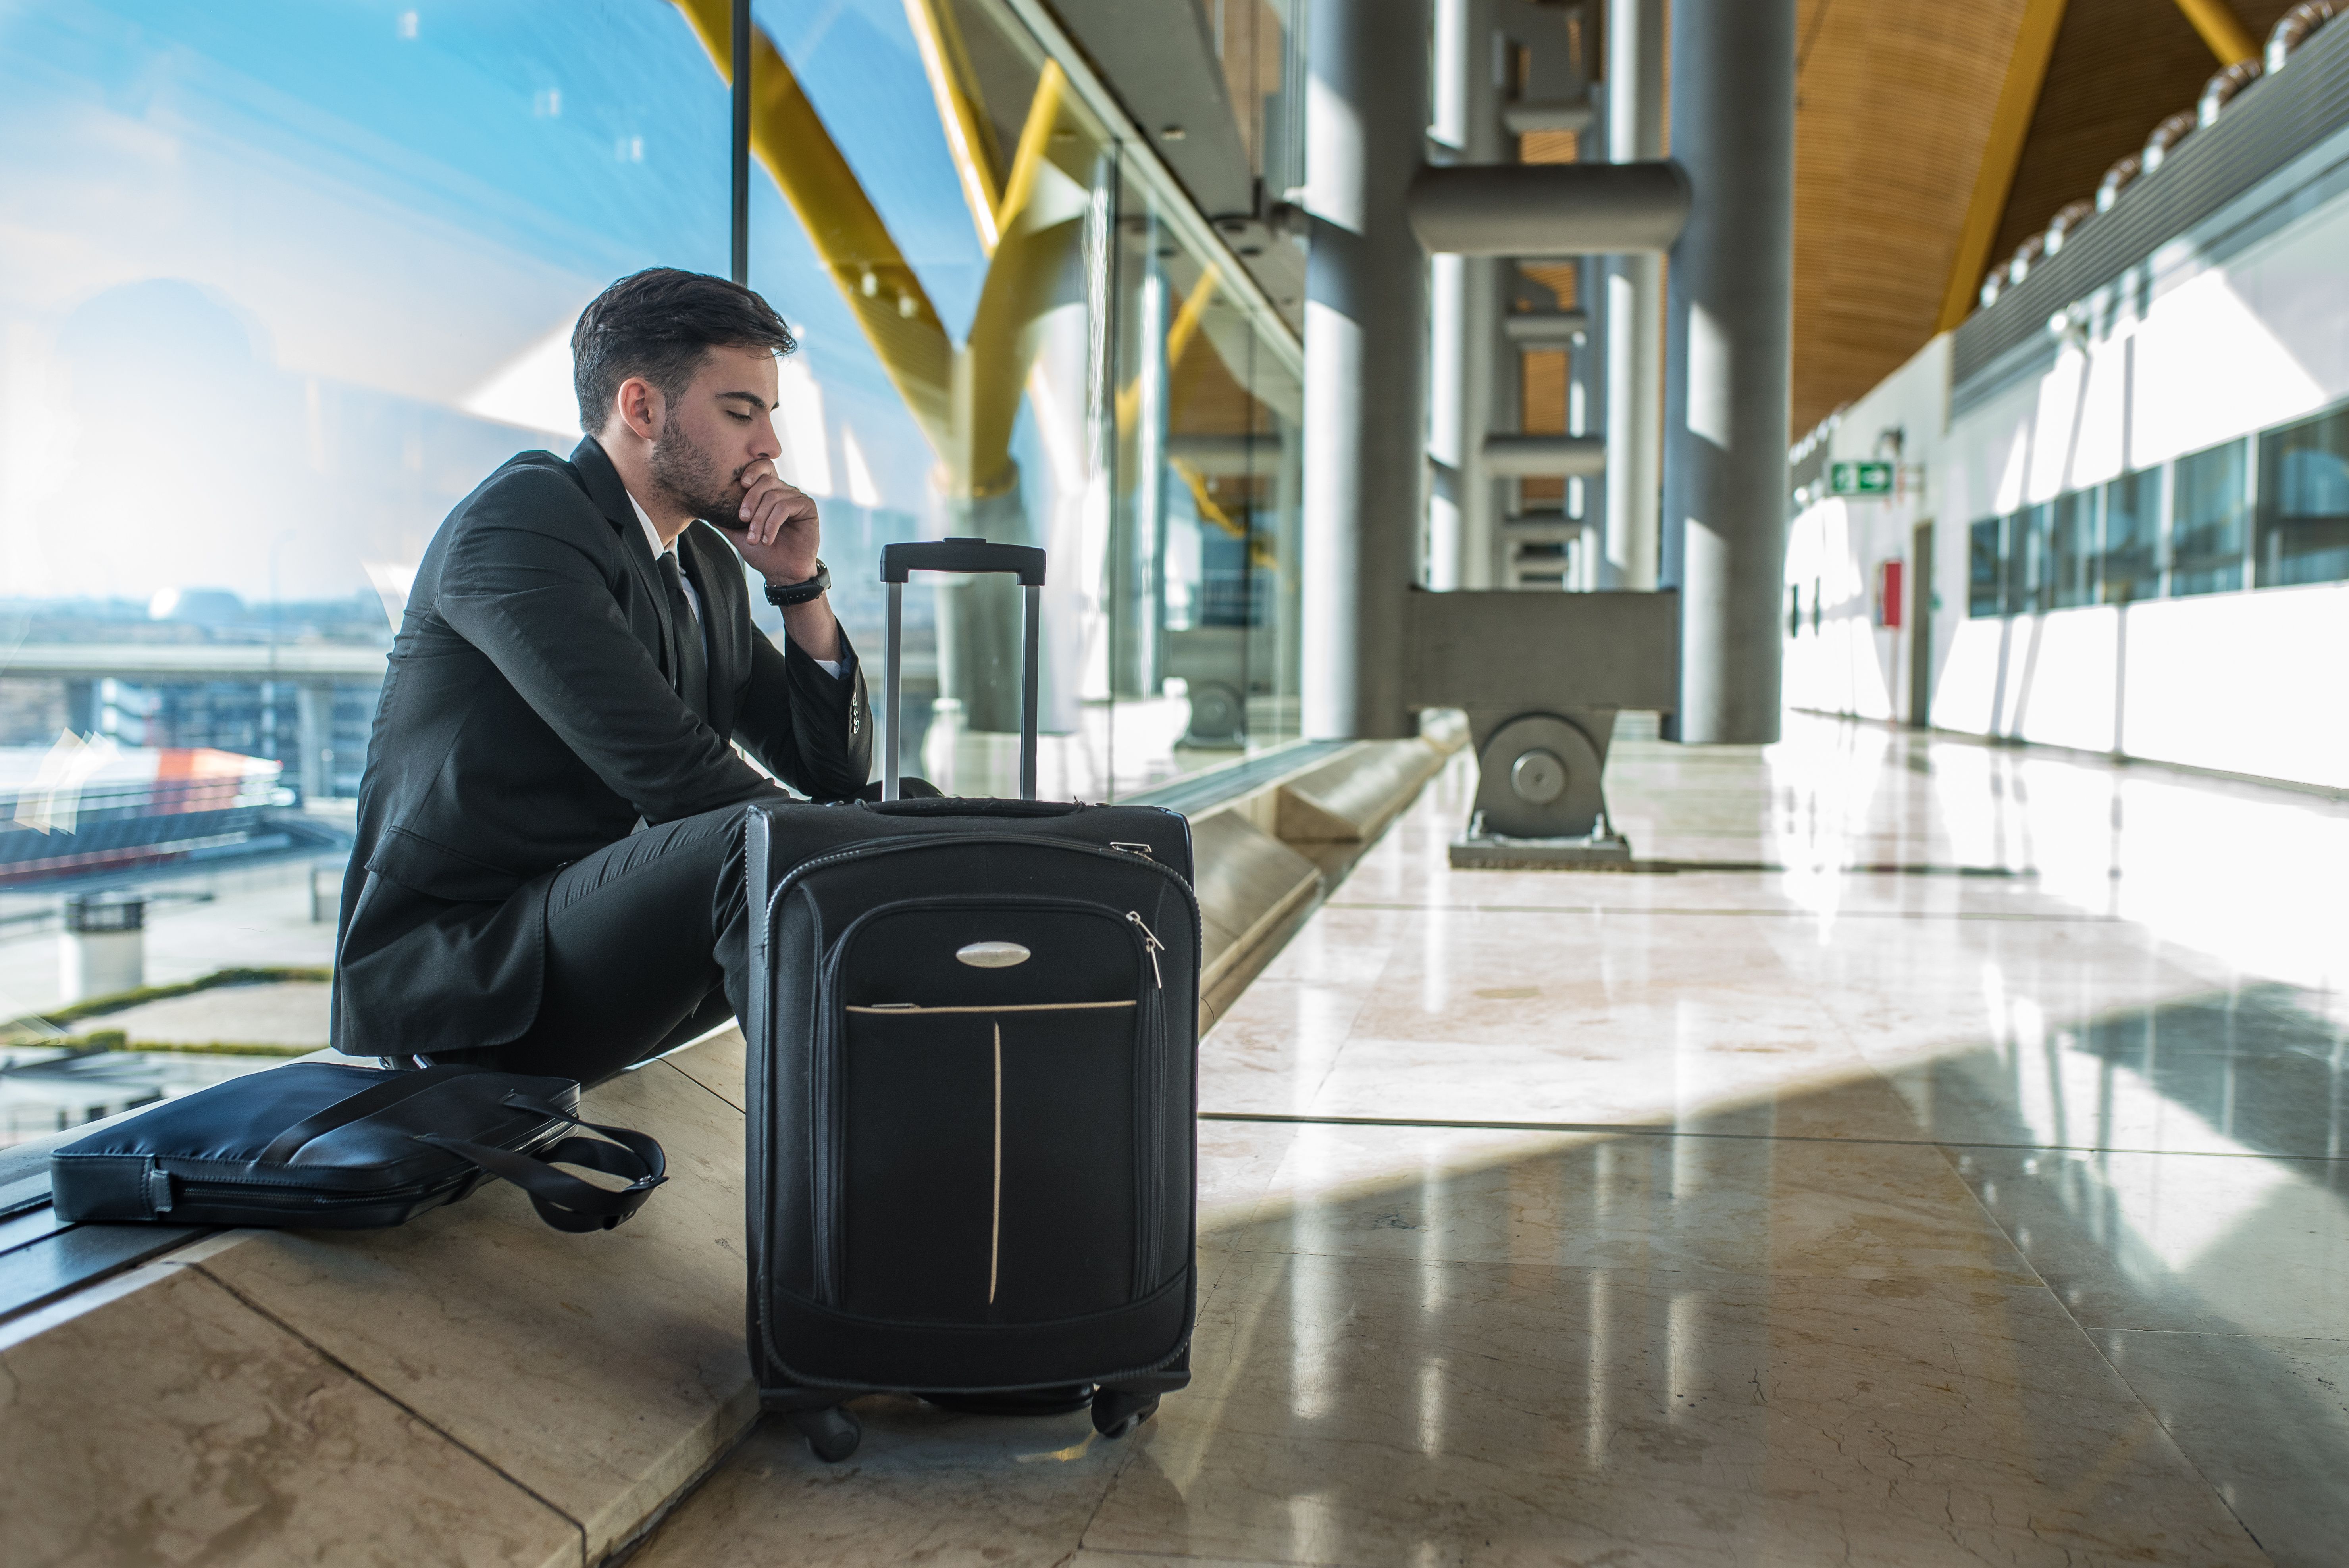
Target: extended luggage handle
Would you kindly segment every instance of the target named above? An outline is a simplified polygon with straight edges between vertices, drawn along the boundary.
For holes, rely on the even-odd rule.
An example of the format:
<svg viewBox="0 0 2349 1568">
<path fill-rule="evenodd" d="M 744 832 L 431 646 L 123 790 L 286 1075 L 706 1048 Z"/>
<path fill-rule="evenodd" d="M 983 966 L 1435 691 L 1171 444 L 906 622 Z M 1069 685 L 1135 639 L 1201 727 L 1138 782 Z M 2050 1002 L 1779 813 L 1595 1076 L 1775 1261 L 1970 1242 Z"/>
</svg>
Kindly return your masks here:
<svg viewBox="0 0 2349 1568">
<path fill-rule="evenodd" d="M 885 583 L 903 584 L 915 571 L 991 574 L 1016 574 L 1024 587 L 1039 588 L 1045 583 L 1045 552 L 1040 547 L 1003 544 L 978 537 L 957 536 L 933 542 L 899 542 L 884 545 L 881 580 Z"/>
<path fill-rule="evenodd" d="M 641 1208 L 654 1189 L 667 1181 L 665 1154 L 657 1140 L 630 1129 L 589 1123 L 549 1103 L 516 1092 L 506 1095 L 500 1103 L 600 1135 L 602 1139 L 565 1138 L 527 1155 L 485 1144 L 427 1134 L 415 1134 L 416 1140 L 455 1155 L 523 1189 L 542 1220 L 557 1230 L 578 1233 L 614 1229 Z M 555 1163 L 569 1164 L 627 1179 L 630 1184 L 618 1190 L 603 1188 L 553 1169 Z"/>
<path fill-rule="evenodd" d="M 892 543 L 883 547 L 881 578 L 887 590 L 884 698 L 885 710 L 883 801 L 900 799 L 900 676 L 903 588 L 915 571 L 1016 575 L 1023 588 L 1024 606 L 1020 790 L 1022 799 L 1034 799 L 1037 789 L 1038 707 L 1041 588 L 1045 581 L 1045 552 L 1039 547 L 1001 544 L 982 538 L 957 536 L 940 541 Z"/>
</svg>

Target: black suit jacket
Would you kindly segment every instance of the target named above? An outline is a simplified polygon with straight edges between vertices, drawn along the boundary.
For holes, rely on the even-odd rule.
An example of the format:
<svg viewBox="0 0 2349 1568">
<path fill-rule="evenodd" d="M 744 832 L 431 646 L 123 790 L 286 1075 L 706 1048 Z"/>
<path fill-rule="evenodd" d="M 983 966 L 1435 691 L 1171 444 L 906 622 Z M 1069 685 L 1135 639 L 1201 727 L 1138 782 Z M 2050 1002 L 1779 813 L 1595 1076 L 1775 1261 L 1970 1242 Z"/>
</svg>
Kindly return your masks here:
<svg viewBox="0 0 2349 1568">
<path fill-rule="evenodd" d="M 388 663 L 359 797 L 357 843 L 342 892 L 336 975 L 334 1046 L 350 1055 L 397 1055 L 499 1045 L 527 1032 L 540 1005 L 546 887 L 555 871 L 632 833 L 639 818 L 655 824 L 781 793 L 731 749 L 737 740 L 779 778 L 816 799 L 853 798 L 869 777 L 871 724 L 860 670 L 835 678 L 794 645 L 781 652 L 752 625 L 742 565 L 723 535 L 696 521 L 677 541 L 709 627 L 709 717 L 698 718 L 677 691 L 669 601 L 642 527 L 607 454 L 589 437 L 564 460 L 540 450 L 515 456 L 457 506 L 440 529 L 419 566 Z"/>
</svg>

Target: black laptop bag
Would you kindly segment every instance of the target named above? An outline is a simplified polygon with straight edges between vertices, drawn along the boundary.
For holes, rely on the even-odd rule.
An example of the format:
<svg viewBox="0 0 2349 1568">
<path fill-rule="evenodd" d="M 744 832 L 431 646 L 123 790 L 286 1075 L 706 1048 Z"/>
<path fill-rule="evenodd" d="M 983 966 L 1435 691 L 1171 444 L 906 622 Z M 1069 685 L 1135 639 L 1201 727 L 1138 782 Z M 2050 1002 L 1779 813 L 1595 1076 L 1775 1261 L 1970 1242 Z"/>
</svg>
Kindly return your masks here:
<svg viewBox="0 0 2349 1568">
<path fill-rule="evenodd" d="M 156 1106 L 51 1152 L 53 1207 L 66 1222 L 158 1222 L 180 1225 L 360 1228 L 398 1225 L 426 1210 L 461 1200 L 494 1174 L 522 1186 L 546 1223 L 572 1233 L 611 1229 L 631 1215 L 664 1180 L 664 1152 L 654 1139 L 630 1130 L 584 1123 L 577 1117 L 580 1085 L 567 1078 L 513 1075 L 458 1064 L 398 1071 L 308 1060 L 250 1074 Z M 554 1169 L 556 1162 L 621 1177 L 629 1184 L 615 1190 Z M 595 1138 L 565 1136 L 576 1128 L 600 1135 Z"/>
<path fill-rule="evenodd" d="M 1163 809 L 1035 801 L 1037 615 L 1044 552 L 973 539 L 885 549 L 888 600 L 884 799 L 878 805 L 763 807 L 748 826 L 753 950 L 765 981 L 749 1016 L 749 1224 L 750 1353 L 766 1408 L 789 1414 L 823 1460 L 846 1459 L 860 1433 L 842 1402 L 870 1390 L 910 1390 L 952 1408 L 1091 1408 L 1098 1430 L 1122 1437 L 1186 1381 L 1195 1295 L 1195 1098 L 1199 941 L 1187 821 Z M 911 570 L 1018 573 L 1028 595 L 1020 799 L 897 799 L 899 602 Z"/>
</svg>

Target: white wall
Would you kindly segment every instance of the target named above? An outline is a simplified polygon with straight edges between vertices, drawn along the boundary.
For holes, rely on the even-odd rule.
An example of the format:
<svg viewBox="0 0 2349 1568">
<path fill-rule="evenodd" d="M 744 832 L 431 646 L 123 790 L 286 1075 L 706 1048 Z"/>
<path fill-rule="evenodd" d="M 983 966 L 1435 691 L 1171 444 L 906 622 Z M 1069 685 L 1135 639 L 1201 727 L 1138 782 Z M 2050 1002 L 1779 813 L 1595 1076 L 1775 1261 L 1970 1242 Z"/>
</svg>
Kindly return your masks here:
<svg viewBox="0 0 2349 1568">
<path fill-rule="evenodd" d="M 2349 787 L 2349 698 L 2344 698 L 2342 673 L 2349 670 L 2349 584 L 2326 584 L 2059 611 L 2042 615 L 1964 621 L 1937 680 L 1932 717 L 1936 727 L 2019 738 L 2299 782 Z"/>
<path fill-rule="evenodd" d="M 1939 516 L 1934 486 L 1947 421 L 1950 341 L 1946 335 L 1933 339 L 1906 365 L 1843 412 L 1829 438 L 1828 460 L 1893 460 L 1894 448 L 1887 432 L 1899 431 L 1899 484 L 1891 497 L 1828 499 L 1807 508 L 1790 526 L 1786 581 L 1802 594 L 1803 629 L 1786 645 L 1784 679 L 1789 706 L 1878 718 L 1908 718 L 1909 630 L 1873 626 L 1874 591 L 1878 563 L 1896 559 L 1912 571 L 1913 529 Z M 1936 576 L 1945 605 L 1934 623 L 1937 645 L 1947 645 L 1952 613 L 1962 615 L 1962 545 L 1958 577 Z M 1824 614 L 1816 635 L 1809 630 L 1814 593 L 1823 594 Z M 1945 530 L 1936 527 L 1936 551 L 1946 555 Z"/>
<path fill-rule="evenodd" d="M 1786 699 L 1791 706 L 1871 717 L 1908 719 L 1907 635 L 1871 627 L 1869 592 L 1877 562 L 1907 557 L 1914 521 L 1935 521 L 1932 722 L 1936 727 L 2091 749 L 2303 783 L 2349 787 L 2349 584 L 2272 589 L 2057 611 L 2037 616 L 1967 618 L 1968 525 L 2349 400 L 2349 196 L 2337 197 L 2221 263 L 2177 244 L 2163 251 L 2142 315 L 2114 290 L 2085 302 L 2075 315 L 2095 325 L 2073 333 L 2044 371 L 1949 419 L 1949 341 L 1938 339 L 1845 413 L 1832 438 L 1834 458 L 1873 458 L 1878 429 L 1905 423 L 1908 458 L 1926 468 L 1916 493 L 1887 500 L 1824 500 L 1798 516 L 1791 531 L 1787 579 L 1803 586 L 1806 622 L 1786 647 Z M 1826 619 L 1815 635 L 1806 613 L 1813 582 L 1826 583 Z"/>
</svg>

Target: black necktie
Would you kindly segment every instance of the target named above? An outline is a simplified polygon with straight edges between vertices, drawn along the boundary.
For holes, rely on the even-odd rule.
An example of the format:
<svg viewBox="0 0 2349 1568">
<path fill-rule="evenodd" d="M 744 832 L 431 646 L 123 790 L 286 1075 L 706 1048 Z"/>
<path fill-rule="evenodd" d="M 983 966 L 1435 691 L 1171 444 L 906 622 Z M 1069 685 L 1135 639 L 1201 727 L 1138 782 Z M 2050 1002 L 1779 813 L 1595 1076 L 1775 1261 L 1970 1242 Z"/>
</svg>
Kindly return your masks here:
<svg viewBox="0 0 2349 1568">
<path fill-rule="evenodd" d="M 687 597 L 679 561 L 674 549 L 660 556 L 659 562 L 667 590 L 678 646 L 677 678 L 678 693 L 698 717 L 708 717 L 708 661 L 701 626 Z"/>
</svg>

